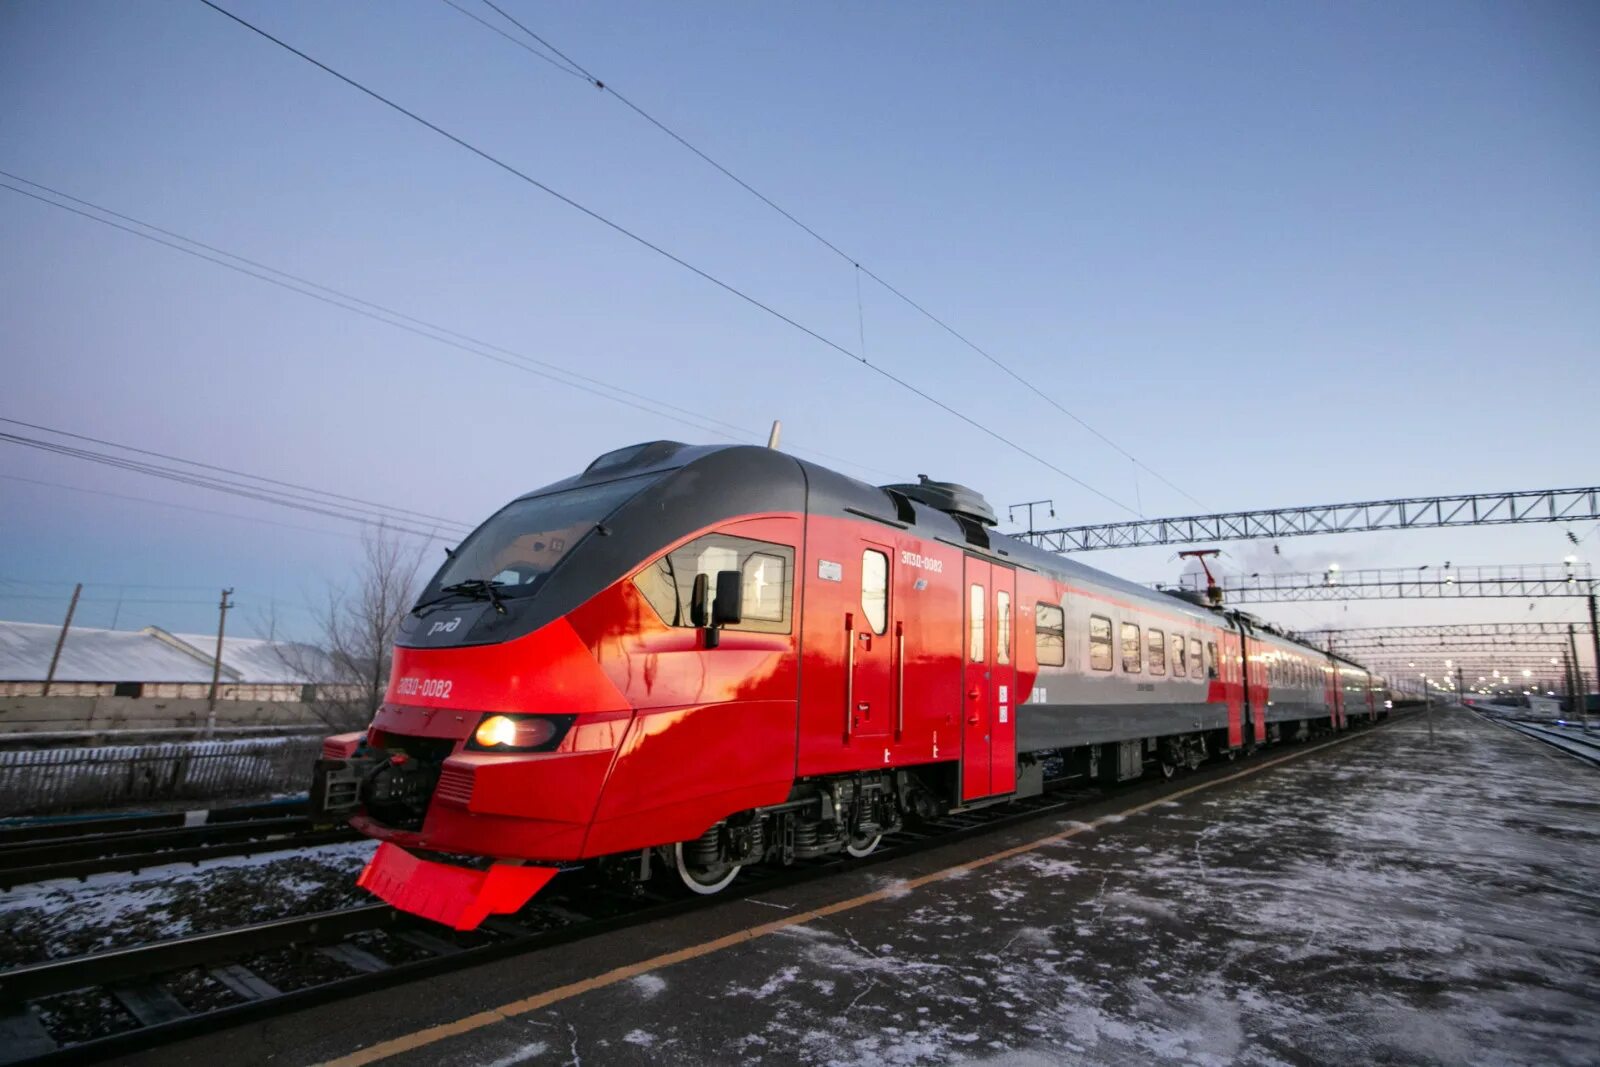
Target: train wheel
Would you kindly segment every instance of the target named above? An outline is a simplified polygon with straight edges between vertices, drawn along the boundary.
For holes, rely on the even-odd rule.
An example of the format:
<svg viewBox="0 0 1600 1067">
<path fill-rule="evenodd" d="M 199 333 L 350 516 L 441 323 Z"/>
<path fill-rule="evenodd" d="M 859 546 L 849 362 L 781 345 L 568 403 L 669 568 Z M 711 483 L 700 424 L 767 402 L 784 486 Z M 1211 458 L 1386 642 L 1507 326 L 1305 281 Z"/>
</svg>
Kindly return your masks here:
<svg viewBox="0 0 1600 1067">
<path fill-rule="evenodd" d="M 696 866 L 686 863 L 684 857 L 684 845 L 680 842 L 674 846 L 673 857 L 675 869 L 682 884 L 692 892 L 701 895 L 713 895 L 725 889 L 736 877 L 742 869 L 742 864 L 719 863 L 706 866 Z"/>
<path fill-rule="evenodd" d="M 854 858 L 862 858 L 874 852 L 881 842 L 883 834 L 879 833 L 870 837 L 852 838 L 846 845 L 845 849 L 848 855 Z"/>
</svg>

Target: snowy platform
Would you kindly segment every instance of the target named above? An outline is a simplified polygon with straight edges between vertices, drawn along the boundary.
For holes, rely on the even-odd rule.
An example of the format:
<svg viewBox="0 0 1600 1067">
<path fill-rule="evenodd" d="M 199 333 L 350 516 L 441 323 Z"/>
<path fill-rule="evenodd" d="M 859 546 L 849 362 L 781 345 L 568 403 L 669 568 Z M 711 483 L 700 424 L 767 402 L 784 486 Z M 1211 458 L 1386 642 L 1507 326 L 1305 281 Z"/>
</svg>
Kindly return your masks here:
<svg viewBox="0 0 1600 1067">
<path fill-rule="evenodd" d="M 685 917 L 187 1042 L 133 1059 L 143 1063 L 307 1063 L 335 1059 L 402 1064 L 647 1063 L 881 1064 L 1230 1063 L 1594 1063 L 1600 1043 L 1600 772 L 1462 710 L 1454 710 L 1412 717 L 1261 768 L 1211 767 L 1191 777 L 1195 790 L 1165 801 L 1137 789 L 1077 813 L 1077 822 L 1048 821 Z"/>
</svg>

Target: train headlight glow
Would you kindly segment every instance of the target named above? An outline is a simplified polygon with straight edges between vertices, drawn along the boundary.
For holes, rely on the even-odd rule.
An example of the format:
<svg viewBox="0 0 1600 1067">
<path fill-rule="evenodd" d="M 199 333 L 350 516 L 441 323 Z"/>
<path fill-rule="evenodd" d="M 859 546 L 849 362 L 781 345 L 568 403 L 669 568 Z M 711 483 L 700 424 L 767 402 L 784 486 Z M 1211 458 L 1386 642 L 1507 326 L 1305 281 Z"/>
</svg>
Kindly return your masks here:
<svg viewBox="0 0 1600 1067">
<path fill-rule="evenodd" d="M 546 752 L 554 750 L 562 741 L 575 720 L 574 715 L 488 714 L 481 720 L 467 746 L 469 751 L 506 752 Z"/>
<path fill-rule="evenodd" d="M 506 715 L 491 715 L 482 720 L 474 735 L 474 739 L 477 745 L 484 748 L 513 747 L 517 745 L 518 737 L 518 726 L 517 721 Z"/>
</svg>

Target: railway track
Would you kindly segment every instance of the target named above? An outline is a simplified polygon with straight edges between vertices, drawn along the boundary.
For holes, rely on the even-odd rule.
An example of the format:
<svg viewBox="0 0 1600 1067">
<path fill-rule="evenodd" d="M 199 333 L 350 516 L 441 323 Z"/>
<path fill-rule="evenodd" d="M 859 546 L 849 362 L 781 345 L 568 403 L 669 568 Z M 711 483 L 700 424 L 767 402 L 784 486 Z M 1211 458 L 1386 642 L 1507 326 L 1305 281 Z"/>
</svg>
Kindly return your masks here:
<svg viewBox="0 0 1600 1067">
<path fill-rule="evenodd" d="M 0 1064 L 83 1063 L 152 1047 L 188 1036 L 245 1022 L 648 922 L 965 840 L 1013 825 L 1065 814 L 1106 796 L 1111 789 L 1074 783 L 1037 796 L 991 807 L 959 812 L 917 828 L 886 836 L 877 851 L 862 859 L 832 856 L 783 868 L 749 868 L 728 892 L 712 897 L 675 898 L 648 891 L 625 892 L 599 885 L 581 869 L 562 873 L 531 905 L 515 916 L 490 918 L 476 931 L 456 933 L 379 903 L 24 966 L 0 973 Z M 1194 783 L 1194 775 L 1165 782 L 1142 779 L 1117 788 L 1147 792 L 1153 799 Z M 1224 775 L 1251 761 L 1284 751 L 1284 745 L 1234 763 L 1215 763 L 1195 773 Z"/>
<path fill-rule="evenodd" d="M 1496 718 L 1502 725 L 1563 751 L 1570 755 L 1594 765 L 1600 766 L 1600 731 L 1585 734 L 1579 730 L 1554 727 L 1545 724 L 1513 719 Z"/>
<path fill-rule="evenodd" d="M 9 889 L 22 884 L 61 878 L 81 878 L 95 873 L 135 871 L 171 863 L 196 863 L 212 859 L 356 839 L 356 834 L 346 828 L 313 821 L 303 802 L 250 805 L 203 812 L 142 813 L 137 815 L 29 822 L 0 826 L 0 888 Z"/>
</svg>

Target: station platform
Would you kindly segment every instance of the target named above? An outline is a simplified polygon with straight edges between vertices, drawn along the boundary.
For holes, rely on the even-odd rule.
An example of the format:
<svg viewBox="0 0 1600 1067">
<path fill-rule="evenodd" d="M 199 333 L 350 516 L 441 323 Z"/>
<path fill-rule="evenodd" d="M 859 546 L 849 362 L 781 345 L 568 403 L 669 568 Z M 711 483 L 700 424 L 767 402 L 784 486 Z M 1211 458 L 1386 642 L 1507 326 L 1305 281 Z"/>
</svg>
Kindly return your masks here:
<svg viewBox="0 0 1600 1067">
<path fill-rule="evenodd" d="M 986 1064 L 1016 1067 L 1064 1063 L 1483 1063 L 1594 1064 L 1600 1057 L 1600 771 L 1456 707 L 1419 713 L 1325 743 L 1285 747 L 1246 764 L 1203 768 L 1165 796 L 1141 786 L 1059 817 L 656 923 L 167 1046 L 129 1059 L 138 1064 L 494 1064 Z"/>
</svg>

